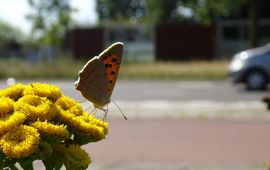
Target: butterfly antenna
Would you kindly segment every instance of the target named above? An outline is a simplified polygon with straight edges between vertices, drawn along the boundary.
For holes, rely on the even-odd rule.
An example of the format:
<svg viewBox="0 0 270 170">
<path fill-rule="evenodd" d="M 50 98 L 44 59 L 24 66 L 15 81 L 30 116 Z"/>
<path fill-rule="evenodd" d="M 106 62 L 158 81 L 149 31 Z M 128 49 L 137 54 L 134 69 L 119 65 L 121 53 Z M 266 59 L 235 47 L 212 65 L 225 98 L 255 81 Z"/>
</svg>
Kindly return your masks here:
<svg viewBox="0 0 270 170">
<path fill-rule="evenodd" d="M 104 115 L 102 119 L 104 121 L 106 121 L 108 111 L 108 105 L 106 105 L 107 108 L 103 108 L 99 107 L 94 109 L 99 109 L 104 112 Z"/>
<path fill-rule="evenodd" d="M 124 118 L 126 121 L 127 119 L 127 118 L 122 110 L 118 104 L 113 100 L 111 100 L 119 110 Z"/>
</svg>

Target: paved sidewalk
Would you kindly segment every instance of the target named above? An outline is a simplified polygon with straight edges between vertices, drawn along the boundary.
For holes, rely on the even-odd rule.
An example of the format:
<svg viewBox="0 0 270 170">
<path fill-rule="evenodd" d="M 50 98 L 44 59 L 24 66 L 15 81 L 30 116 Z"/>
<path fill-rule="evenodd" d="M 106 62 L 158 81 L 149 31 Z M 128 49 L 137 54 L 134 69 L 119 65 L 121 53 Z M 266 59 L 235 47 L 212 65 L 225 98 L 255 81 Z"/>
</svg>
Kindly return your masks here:
<svg viewBox="0 0 270 170">
<path fill-rule="evenodd" d="M 114 162 L 110 163 L 106 162 L 108 163 L 94 163 L 87 169 L 92 170 L 260 170 L 262 166 L 255 164 L 257 165 L 238 164 L 232 165 L 212 164 L 208 164 L 194 165 L 186 163 L 187 164 L 183 163 L 182 165 L 164 165 L 156 163 L 157 164 L 142 163 L 136 162 L 138 163 L 133 162 L 129 163 L 121 162 Z"/>
<path fill-rule="evenodd" d="M 116 101 L 128 118 L 218 118 L 241 119 L 248 119 L 252 118 L 261 119 L 270 119 L 270 111 L 266 109 L 266 104 L 260 101 L 228 102 L 206 101 L 200 101 L 196 100 L 192 101 L 169 101 L 171 102 L 165 101 L 150 100 L 148 101 L 136 101 L 132 102 L 124 101 Z M 109 112 L 108 117 L 114 117 L 121 118 L 122 116 L 118 108 L 113 103 L 109 103 Z M 89 103 L 83 103 L 84 107 L 85 108 L 89 107 Z"/>
<path fill-rule="evenodd" d="M 100 142 L 87 145 L 85 148 L 92 156 L 93 163 L 90 169 L 97 170 L 112 170 L 116 169 L 120 170 L 124 169 L 139 170 L 158 169 L 201 170 L 243 170 L 257 170 L 265 160 L 270 160 L 270 135 L 267 135 L 270 129 L 270 121 L 260 120 L 245 120 L 197 119 L 133 119 L 126 121 L 122 119 L 113 119 L 108 121 L 110 122 L 110 131 L 106 140 Z"/>
<path fill-rule="evenodd" d="M 228 165 L 211 163 L 207 164 L 192 164 L 188 163 L 176 164 L 167 164 L 151 163 L 131 162 L 102 162 L 104 163 L 98 162 L 93 162 L 88 168 L 88 170 L 263 170 L 262 165 L 254 164 L 255 165 L 249 164 L 234 164 Z M 35 162 L 34 167 L 35 169 L 40 170 L 45 170 L 41 162 Z M 62 166 L 61 170 L 66 170 Z"/>
</svg>

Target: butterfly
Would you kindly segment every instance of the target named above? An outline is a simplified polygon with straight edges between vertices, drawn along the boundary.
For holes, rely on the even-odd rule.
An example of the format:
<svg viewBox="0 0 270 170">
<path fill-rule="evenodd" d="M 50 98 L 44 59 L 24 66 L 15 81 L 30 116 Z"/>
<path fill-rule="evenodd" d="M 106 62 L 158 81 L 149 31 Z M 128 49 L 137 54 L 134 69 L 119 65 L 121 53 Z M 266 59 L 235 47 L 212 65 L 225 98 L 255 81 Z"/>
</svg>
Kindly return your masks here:
<svg viewBox="0 0 270 170">
<path fill-rule="evenodd" d="M 113 44 L 98 55 L 89 60 L 82 69 L 79 73 L 79 77 L 75 84 L 76 90 L 80 91 L 83 97 L 92 103 L 94 107 L 103 110 L 104 106 L 110 103 L 111 99 L 110 99 L 116 82 L 121 63 L 122 59 L 123 51 L 123 43 L 119 42 Z M 105 110 L 105 117 L 106 119 L 107 110 Z M 125 119 L 127 118 L 123 115 Z"/>
</svg>

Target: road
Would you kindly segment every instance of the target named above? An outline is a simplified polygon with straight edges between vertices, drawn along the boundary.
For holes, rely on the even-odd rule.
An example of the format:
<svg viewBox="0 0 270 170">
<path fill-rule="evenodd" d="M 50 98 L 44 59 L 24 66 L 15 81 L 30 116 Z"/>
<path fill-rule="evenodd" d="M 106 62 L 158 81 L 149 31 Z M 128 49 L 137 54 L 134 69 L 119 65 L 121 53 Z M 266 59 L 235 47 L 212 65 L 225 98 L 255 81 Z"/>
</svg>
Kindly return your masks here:
<svg viewBox="0 0 270 170">
<path fill-rule="evenodd" d="M 112 99 L 119 101 L 147 101 L 151 100 L 174 101 L 196 101 L 201 100 L 226 102 L 245 101 L 255 101 L 260 100 L 262 96 L 266 95 L 270 91 L 266 92 L 247 92 L 241 88 L 233 86 L 227 81 L 118 81 L 113 94 Z M 80 94 L 75 90 L 74 85 L 74 81 L 69 81 L 45 80 L 41 80 L 41 82 L 47 82 L 52 83 L 58 85 L 62 89 L 65 94 L 70 96 L 74 98 L 80 98 Z M 7 87 L 5 81 L 0 81 L 0 88 Z M 23 81 L 25 83 L 29 83 L 33 81 Z"/>
<path fill-rule="evenodd" d="M 267 92 L 247 92 L 242 88 L 234 86 L 229 82 L 225 81 L 121 81 L 117 84 L 113 98 L 120 100 L 136 101 L 149 100 L 155 100 L 178 101 L 184 101 L 205 100 L 209 100 L 226 102 L 245 101 L 250 101 L 259 100 Z"/>
<path fill-rule="evenodd" d="M 139 118 L 181 117 L 215 117 L 219 118 L 221 117 L 248 118 L 253 117 L 264 118 L 270 116 L 265 108 L 265 104 L 261 102 L 261 98 L 268 94 L 268 91 L 260 92 L 248 92 L 241 88 L 234 86 L 227 81 L 118 81 L 111 99 L 116 101 L 129 118 L 141 117 Z M 44 81 L 58 85 L 62 89 L 63 93 L 79 101 L 87 101 L 81 97 L 80 93 L 76 91 L 73 85 L 74 81 L 60 81 L 49 80 Z M 119 109 L 112 103 L 109 105 L 110 117 L 121 117 Z M 90 104 L 86 102 L 81 103 L 85 108 L 89 108 Z M 0 85 L 1 88 L 6 87 L 6 83 L 2 81 Z M 32 81 L 22 81 L 28 83 Z"/>
</svg>

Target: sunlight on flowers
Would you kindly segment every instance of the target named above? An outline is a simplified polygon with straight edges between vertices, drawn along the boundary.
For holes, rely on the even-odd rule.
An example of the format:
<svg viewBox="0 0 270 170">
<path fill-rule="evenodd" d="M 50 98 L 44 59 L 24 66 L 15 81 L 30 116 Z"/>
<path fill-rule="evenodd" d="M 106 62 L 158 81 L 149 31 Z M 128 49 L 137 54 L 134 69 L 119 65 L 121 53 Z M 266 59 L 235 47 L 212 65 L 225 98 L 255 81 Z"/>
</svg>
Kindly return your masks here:
<svg viewBox="0 0 270 170">
<path fill-rule="evenodd" d="M 86 169 L 91 162 L 90 155 L 80 147 L 86 144 L 104 139 L 108 133 L 108 123 L 96 118 L 91 114 L 84 111 L 80 104 L 71 98 L 64 95 L 58 87 L 54 85 L 43 83 L 33 83 L 26 85 L 18 83 L 0 91 L 0 169 L 10 168 L 11 169 L 15 167 L 19 164 L 24 169 L 33 169 L 33 162 L 41 159 L 46 169 L 51 169 L 58 168 L 63 166 L 67 169 Z"/>
</svg>

